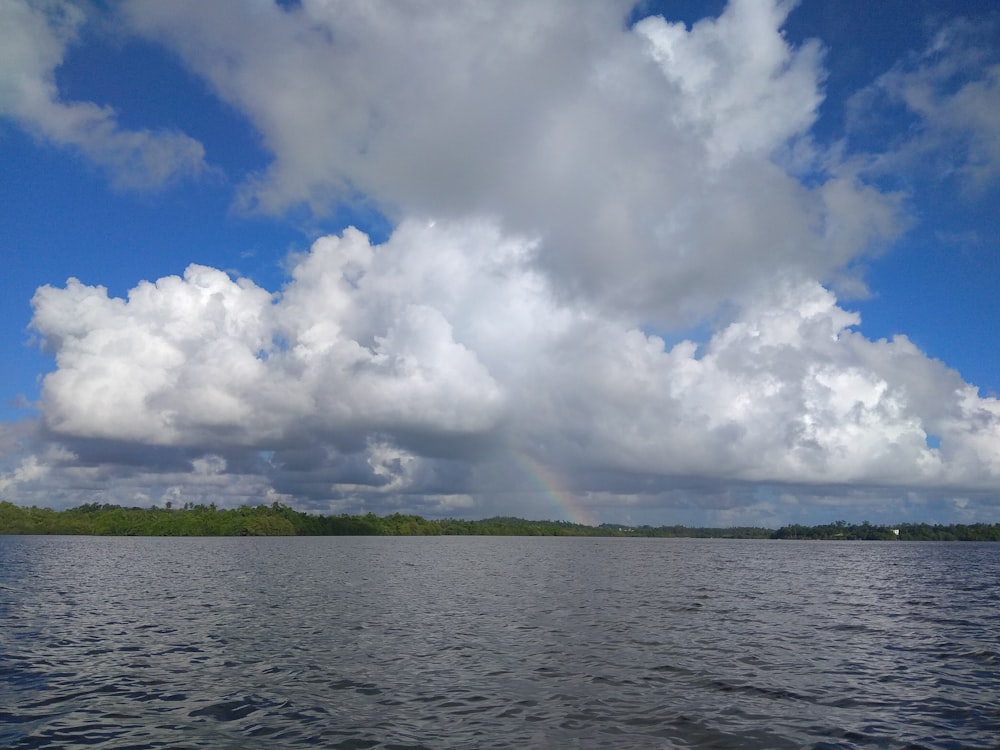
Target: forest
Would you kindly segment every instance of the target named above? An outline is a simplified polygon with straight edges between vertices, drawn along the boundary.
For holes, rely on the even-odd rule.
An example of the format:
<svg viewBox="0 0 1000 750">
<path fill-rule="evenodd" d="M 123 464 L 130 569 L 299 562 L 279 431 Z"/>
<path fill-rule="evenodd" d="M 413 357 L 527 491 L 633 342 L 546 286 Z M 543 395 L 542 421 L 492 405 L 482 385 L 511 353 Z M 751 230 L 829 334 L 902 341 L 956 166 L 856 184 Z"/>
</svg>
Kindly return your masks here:
<svg viewBox="0 0 1000 750">
<path fill-rule="evenodd" d="M 515 536 L 565 536 L 817 540 L 1000 541 L 1000 524 L 942 525 L 907 523 L 891 526 L 839 522 L 817 526 L 789 525 L 776 530 L 756 527 L 699 528 L 677 525 L 656 527 L 609 524 L 590 526 L 562 521 L 542 521 L 498 516 L 482 520 L 428 519 L 415 515 L 395 513 L 386 516 L 341 514 L 327 516 L 298 511 L 278 503 L 222 509 L 210 504 L 143 508 L 94 503 L 60 511 L 46 508 L 18 506 L 6 501 L 0 502 L 0 534 L 92 535 L 115 536 L 344 536 L 367 535 L 392 536 L 472 535 Z"/>
</svg>

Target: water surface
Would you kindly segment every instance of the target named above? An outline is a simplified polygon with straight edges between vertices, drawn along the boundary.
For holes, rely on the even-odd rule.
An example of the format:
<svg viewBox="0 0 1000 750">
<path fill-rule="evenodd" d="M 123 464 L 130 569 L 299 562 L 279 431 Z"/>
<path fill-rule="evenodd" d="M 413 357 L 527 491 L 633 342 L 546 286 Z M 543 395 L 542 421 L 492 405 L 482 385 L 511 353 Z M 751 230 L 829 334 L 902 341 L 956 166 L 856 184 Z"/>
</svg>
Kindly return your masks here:
<svg viewBox="0 0 1000 750">
<path fill-rule="evenodd" d="M 0 537 L 0 746 L 15 748 L 157 748 L 282 747 L 372 748 L 996 748 L 1000 727 L 1000 545 L 959 543 L 886 543 L 717 540 L 464 537 L 198 539 L 58 537 Z"/>
</svg>

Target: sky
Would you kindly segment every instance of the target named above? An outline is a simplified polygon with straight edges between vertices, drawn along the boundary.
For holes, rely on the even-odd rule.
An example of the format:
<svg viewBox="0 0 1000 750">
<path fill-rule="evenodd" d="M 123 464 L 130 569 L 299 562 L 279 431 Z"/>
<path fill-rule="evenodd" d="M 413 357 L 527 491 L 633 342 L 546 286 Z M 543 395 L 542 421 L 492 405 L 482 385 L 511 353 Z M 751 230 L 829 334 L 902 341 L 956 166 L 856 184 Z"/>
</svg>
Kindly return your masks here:
<svg viewBox="0 0 1000 750">
<path fill-rule="evenodd" d="M 1000 83 L 1000 12 L 989 3 L 927 0 L 526 1 L 409 1 L 0 0 L 0 500 L 58 509 L 94 502 L 131 506 L 274 503 L 318 513 L 415 513 L 432 518 L 506 515 L 587 523 L 717 526 L 922 521 L 937 523 L 1000 522 Z"/>
</svg>

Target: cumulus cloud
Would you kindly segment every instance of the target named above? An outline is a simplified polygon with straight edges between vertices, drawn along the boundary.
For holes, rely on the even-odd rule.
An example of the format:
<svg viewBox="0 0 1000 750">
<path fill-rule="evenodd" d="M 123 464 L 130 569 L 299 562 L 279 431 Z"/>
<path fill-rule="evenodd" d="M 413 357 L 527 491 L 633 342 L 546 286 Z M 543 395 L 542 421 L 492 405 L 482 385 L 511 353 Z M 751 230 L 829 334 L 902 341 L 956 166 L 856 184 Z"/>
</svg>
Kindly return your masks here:
<svg viewBox="0 0 1000 750">
<path fill-rule="evenodd" d="M 627 29 L 629 3 L 511 2 L 448 6 L 433 2 L 300 3 L 291 11 L 267 3 L 135 2 L 125 5 L 133 28 L 176 49 L 191 69 L 211 82 L 220 97 L 250 116 L 275 158 L 268 169 L 245 184 L 244 195 L 262 211 L 278 212 L 304 202 L 320 213 L 333 201 L 369 200 L 394 219 L 417 215 L 451 219 L 480 214 L 499 218 L 505 231 L 543 239 L 538 258 L 563 294 L 584 296 L 667 325 L 691 323 L 751 279 L 766 278 L 775 267 L 793 266 L 820 279 L 830 278 L 851 260 L 894 236 L 900 225 L 896 201 L 850 180 L 829 178 L 808 189 L 771 158 L 807 133 L 821 99 L 821 50 L 815 42 L 794 49 L 779 30 L 790 8 L 787 3 L 734 0 L 719 19 L 705 19 L 691 28 L 652 16 Z"/>
<path fill-rule="evenodd" d="M 11 118 L 32 135 L 56 145 L 73 149 L 106 170 L 115 186 L 126 189 L 159 188 L 179 178 L 196 175 L 205 168 L 203 146 L 184 134 L 168 130 L 129 130 L 119 126 L 113 109 L 90 102 L 66 102 L 59 96 L 54 75 L 87 18 L 82 5 L 62 0 L 43 0 L 39 2 L 10 0 L 0 5 L 0 115 Z"/>
<path fill-rule="evenodd" d="M 274 294 L 213 269 L 191 265 L 184 275 L 141 284 L 123 300 L 71 279 L 65 288 L 45 287 L 36 293 L 33 325 L 57 358 L 58 369 L 46 377 L 41 404 L 49 430 L 68 440 L 131 441 L 181 451 L 199 485 L 233 471 L 262 477 L 270 490 L 313 500 L 504 491 L 488 479 L 490 470 L 523 457 L 552 468 L 579 492 L 607 493 L 609 486 L 668 488 L 670 480 L 826 486 L 862 485 L 989 489 L 1000 479 L 1000 407 L 938 361 L 929 359 L 904 337 L 871 342 L 855 330 L 860 318 L 839 306 L 833 294 L 816 282 L 789 274 L 750 293 L 732 320 L 702 344 L 687 340 L 671 346 L 629 322 L 561 299 L 531 261 L 539 250 L 534 240 L 504 236 L 492 222 L 405 222 L 384 245 L 373 246 L 357 229 L 321 239 L 296 260 L 284 289 Z"/>
<path fill-rule="evenodd" d="M 442 242 L 411 245 L 421 229 L 409 226 L 399 232 L 399 242 L 376 256 L 366 236 L 355 230 L 320 239 L 293 269 L 292 279 L 278 299 L 246 279 L 235 280 L 218 270 L 192 264 L 183 275 L 140 284 L 124 299 L 110 298 L 103 287 L 89 287 L 71 278 L 64 289 L 41 287 L 35 295 L 33 324 L 57 359 L 58 370 L 45 378 L 42 403 L 48 425 L 58 432 L 90 437 L 134 440 L 157 445 L 230 444 L 267 447 L 291 438 L 298 431 L 347 434 L 384 427 L 423 433 L 460 434 L 482 430 L 494 423 L 505 393 L 471 349 L 454 337 L 455 306 L 469 303 L 471 275 L 483 269 L 471 265 L 458 242 L 493 242 L 495 231 L 470 229 L 471 237 L 442 236 Z M 521 249 L 515 242 L 497 246 L 498 262 Z M 399 254 L 416 255 L 400 263 Z"/>
</svg>

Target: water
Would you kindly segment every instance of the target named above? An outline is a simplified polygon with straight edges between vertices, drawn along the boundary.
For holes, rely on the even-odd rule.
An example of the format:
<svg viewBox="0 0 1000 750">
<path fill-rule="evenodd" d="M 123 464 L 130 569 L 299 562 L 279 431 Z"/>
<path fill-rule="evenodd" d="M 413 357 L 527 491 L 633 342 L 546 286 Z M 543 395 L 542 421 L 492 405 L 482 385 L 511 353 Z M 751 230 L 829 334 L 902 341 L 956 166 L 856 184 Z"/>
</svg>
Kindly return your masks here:
<svg viewBox="0 0 1000 750">
<path fill-rule="evenodd" d="M 996 748 L 1000 742 L 1000 545 L 549 538 L 353 538 L 209 539 L 0 537 L 0 746 L 14 748 L 212 748 L 243 747 L 410 748 Z"/>
</svg>

